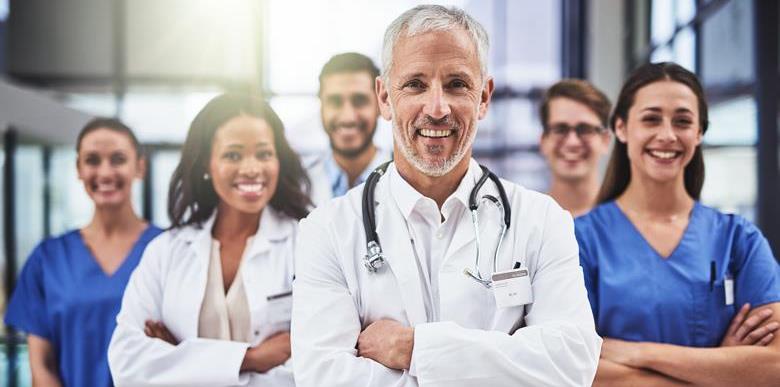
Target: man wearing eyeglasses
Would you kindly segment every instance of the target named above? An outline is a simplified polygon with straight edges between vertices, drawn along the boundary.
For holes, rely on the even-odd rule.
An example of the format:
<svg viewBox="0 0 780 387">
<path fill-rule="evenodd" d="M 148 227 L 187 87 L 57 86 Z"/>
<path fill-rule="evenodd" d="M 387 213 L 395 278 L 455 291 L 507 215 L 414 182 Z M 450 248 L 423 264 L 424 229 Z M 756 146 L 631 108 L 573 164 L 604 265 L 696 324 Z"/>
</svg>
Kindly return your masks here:
<svg viewBox="0 0 780 387">
<path fill-rule="evenodd" d="M 315 205 L 321 205 L 332 198 L 343 195 L 351 188 L 363 182 L 374 168 L 391 158 L 390 153 L 377 147 L 373 141 L 379 115 L 379 109 L 374 90 L 375 79 L 379 74 L 379 70 L 370 58 L 362 54 L 349 52 L 333 56 L 323 67 L 319 76 L 322 125 L 329 139 L 330 149 L 324 153 L 307 168 L 312 184 L 312 200 Z"/>
<path fill-rule="evenodd" d="M 540 150 L 546 159 L 551 171 L 551 182 L 549 193 L 563 208 L 569 211 L 576 217 L 589 211 L 595 203 L 600 186 L 598 163 L 600 159 L 608 152 L 611 140 L 610 131 L 606 128 L 611 107 L 609 100 L 604 94 L 587 81 L 572 79 L 567 79 L 554 84 L 545 93 L 540 108 L 540 120 L 544 128 L 540 141 Z"/>
</svg>

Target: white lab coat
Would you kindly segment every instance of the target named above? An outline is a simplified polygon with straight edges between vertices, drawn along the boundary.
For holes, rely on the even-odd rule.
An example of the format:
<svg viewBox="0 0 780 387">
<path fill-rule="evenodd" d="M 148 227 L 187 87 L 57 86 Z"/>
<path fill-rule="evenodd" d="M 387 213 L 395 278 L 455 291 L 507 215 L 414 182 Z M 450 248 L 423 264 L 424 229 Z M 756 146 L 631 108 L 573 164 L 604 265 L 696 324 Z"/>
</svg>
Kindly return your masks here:
<svg viewBox="0 0 780 387">
<path fill-rule="evenodd" d="M 491 291 L 464 275 L 463 268 L 472 267 L 475 256 L 474 230 L 468 210 L 459 218 L 452 243 L 439 267 L 440 321 L 427 322 L 422 285 L 404 217 L 389 195 L 389 180 L 386 175 L 377 185 L 375 192 L 377 230 L 386 261 L 379 273 L 369 273 L 362 264 L 366 249 L 361 210 L 362 186 L 316 210 L 300 223 L 300 237 L 296 255 L 297 276 L 294 285 L 292 346 L 297 386 L 541 386 L 591 385 L 600 355 L 601 340 L 596 332 L 585 289 L 571 217 L 547 196 L 504 181 L 512 212 L 512 222 L 499 256 L 498 271 L 510 270 L 518 259 L 530 271 L 534 301 L 531 305 L 498 309 Z M 378 319 L 391 319 L 415 328 L 412 368 L 414 373 L 389 369 L 372 360 L 356 356 L 356 341 L 362 329 Z M 498 211 L 485 212 L 480 223 L 483 247 L 481 273 L 490 273 L 499 227 Z M 489 180 L 479 193 L 499 196 L 495 187 Z M 469 168 L 479 176 L 478 165 L 472 160 Z"/>
<path fill-rule="evenodd" d="M 206 287 L 212 239 L 211 232 L 214 216 L 200 228 L 190 226 L 164 232 L 148 245 L 138 266 L 129 280 L 108 352 L 109 364 L 116 386 L 215 386 L 252 385 L 294 386 L 290 362 L 264 373 L 238 373 L 247 347 L 259 344 L 274 333 L 289 330 L 289 323 L 271 324 L 266 297 L 290 290 L 293 276 L 293 250 L 298 224 L 267 206 L 262 215 L 258 233 L 252 242 L 240 272 L 247 295 L 251 318 L 251 343 L 198 338 L 198 321 Z M 148 337 L 143 332 L 145 320 L 161 321 L 180 342 L 175 347 L 162 340 Z"/>
</svg>

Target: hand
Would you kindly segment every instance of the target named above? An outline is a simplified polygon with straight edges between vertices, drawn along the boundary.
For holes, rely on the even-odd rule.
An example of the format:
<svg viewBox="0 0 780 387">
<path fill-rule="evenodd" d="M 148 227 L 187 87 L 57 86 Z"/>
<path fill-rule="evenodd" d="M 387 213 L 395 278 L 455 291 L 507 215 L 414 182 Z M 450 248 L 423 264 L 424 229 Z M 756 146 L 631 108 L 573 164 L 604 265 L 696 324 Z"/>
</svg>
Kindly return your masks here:
<svg viewBox="0 0 780 387">
<path fill-rule="evenodd" d="M 406 327 L 395 321 L 391 320 L 378 320 L 368 326 L 360 333 L 357 343 L 358 356 L 371 359 L 389 368 L 400 370 L 409 369 L 411 361 L 412 352 L 414 343 L 414 328 Z"/>
<path fill-rule="evenodd" d="M 145 323 L 144 333 L 151 338 L 157 338 L 167 342 L 172 345 L 178 345 L 179 342 L 176 338 L 167 328 L 162 322 L 158 322 L 150 320 L 147 320 Z"/>
<path fill-rule="evenodd" d="M 290 336 L 289 332 L 281 332 L 268 338 L 257 346 L 249 348 L 244 357 L 240 370 L 241 372 L 248 371 L 263 373 L 283 364 L 289 359 L 291 355 Z"/>
<path fill-rule="evenodd" d="M 720 345 L 722 347 L 744 345 L 752 345 L 765 346 L 769 344 L 774 337 L 774 332 L 780 327 L 780 323 L 773 321 L 766 323 L 773 313 L 772 309 L 764 309 L 759 311 L 748 317 L 750 310 L 750 304 L 746 303 L 740 309 L 733 319 Z"/>
<path fill-rule="evenodd" d="M 632 342 L 610 338 L 604 338 L 601 350 L 601 358 L 616 363 L 635 368 L 641 368 L 642 350 L 642 343 Z"/>
</svg>

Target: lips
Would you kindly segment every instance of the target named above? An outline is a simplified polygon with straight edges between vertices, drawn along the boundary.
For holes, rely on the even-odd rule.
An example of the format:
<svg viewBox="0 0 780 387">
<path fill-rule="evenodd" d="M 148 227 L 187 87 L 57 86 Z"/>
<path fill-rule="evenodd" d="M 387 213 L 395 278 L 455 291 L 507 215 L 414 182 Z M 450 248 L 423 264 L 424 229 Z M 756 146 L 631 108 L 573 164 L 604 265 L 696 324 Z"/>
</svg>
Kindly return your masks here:
<svg viewBox="0 0 780 387">
<path fill-rule="evenodd" d="M 92 189 L 94 192 L 103 194 L 107 193 L 111 193 L 120 190 L 122 185 L 121 183 L 113 181 L 109 182 L 97 182 L 92 185 Z"/>
</svg>

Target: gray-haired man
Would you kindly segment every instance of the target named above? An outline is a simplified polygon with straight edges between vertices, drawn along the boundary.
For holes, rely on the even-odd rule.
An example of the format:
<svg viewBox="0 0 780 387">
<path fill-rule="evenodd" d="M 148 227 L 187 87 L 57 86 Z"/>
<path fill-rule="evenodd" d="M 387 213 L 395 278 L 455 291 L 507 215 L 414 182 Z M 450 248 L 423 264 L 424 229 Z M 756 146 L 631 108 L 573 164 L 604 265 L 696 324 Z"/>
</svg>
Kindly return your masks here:
<svg viewBox="0 0 780 387">
<path fill-rule="evenodd" d="M 296 256 L 292 334 L 292 347 L 296 383 L 300 386 L 489 386 L 590 385 L 596 371 L 601 341 L 595 331 L 581 271 L 571 217 L 550 198 L 489 175 L 470 157 L 478 121 L 486 116 L 494 86 L 486 68 L 488 39 L 484 29 L 462 10 L 437 6 L 420 6 L 404 13 L 389 26 L 385 36 L 382 74 L 377 78 L 376 87 L 382 117 L 392 121 L 396 159 L 383 173 L 315 211 L 301 223 Z"/>
</svg>

